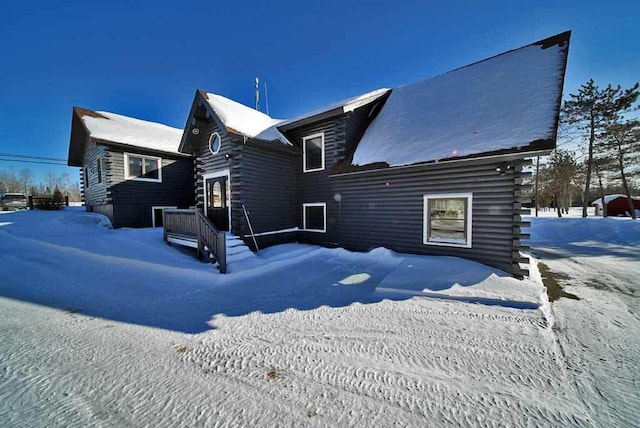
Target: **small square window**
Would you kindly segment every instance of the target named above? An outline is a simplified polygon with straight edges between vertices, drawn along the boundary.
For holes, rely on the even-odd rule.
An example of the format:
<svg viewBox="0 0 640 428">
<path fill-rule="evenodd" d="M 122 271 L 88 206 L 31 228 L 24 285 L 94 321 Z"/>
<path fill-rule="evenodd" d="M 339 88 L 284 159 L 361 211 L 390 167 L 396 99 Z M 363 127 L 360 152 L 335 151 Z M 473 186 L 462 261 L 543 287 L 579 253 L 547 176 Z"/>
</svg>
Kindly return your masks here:
<svg viewBox="0 0 640 428">
<path fill-rule="evenodd" d="M 424 228 L 423 243 L 429 245 L 455 246 L 460 247 L 471 248 L 472 206 L 472 193 L 466 193 L 464 194 L 450 194 L 424 195 Z"/>
<path fill-rule="evenodd" d="M 326 203 L 307 203 L 303 205 L 303 228 L 305 231 L 322 232 L 326 232 Z"/>
<path fill-rule="evenodd" d="M 324 133 L 311 135 L 303 138 L 303 172 L 310 172 L 323 170 L 325 166 L 324 157 L 325 153 L 324 140 Z"/>
</svg>

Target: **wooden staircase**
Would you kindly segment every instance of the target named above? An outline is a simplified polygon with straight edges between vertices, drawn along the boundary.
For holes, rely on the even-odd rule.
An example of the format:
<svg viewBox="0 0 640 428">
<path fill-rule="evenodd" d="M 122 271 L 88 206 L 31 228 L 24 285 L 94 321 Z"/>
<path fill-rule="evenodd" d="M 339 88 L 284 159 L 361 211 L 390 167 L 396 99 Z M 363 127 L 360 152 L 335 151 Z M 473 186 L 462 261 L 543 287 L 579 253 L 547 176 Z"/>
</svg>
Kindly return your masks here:
<svg viewBox="0 0 640 428">
<path fill-rule="evenodd" d="M 201 260 L 206 260 L 216 264 L 221 273 L 227 273 L 227 233 L 218 230 L 203 213 L 194 209 L 165 209 L 163 212 L 163 238 L 166 243 L 191 247 L 197 249 L 197 257 Z"/>
</svg>

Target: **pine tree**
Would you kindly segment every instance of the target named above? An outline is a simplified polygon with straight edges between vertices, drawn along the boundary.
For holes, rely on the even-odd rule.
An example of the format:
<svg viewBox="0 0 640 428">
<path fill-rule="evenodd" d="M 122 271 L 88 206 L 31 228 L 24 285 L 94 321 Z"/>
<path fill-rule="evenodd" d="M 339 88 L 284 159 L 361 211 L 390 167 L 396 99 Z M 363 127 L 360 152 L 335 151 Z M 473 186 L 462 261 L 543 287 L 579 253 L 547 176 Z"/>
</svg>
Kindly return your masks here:
<svg viewBox="0 0 640 428">
<path fill-rule="evenodd" d="M 588 143 L 588 155 L 586 163 L 586 175 L 582 217 L 587 217 L 588 201 L 595 146 L 598 137 L 605 134 L 605 128 L 612 123 L 621 118 L 624 113 L 628 112 L 637 98 L 638 84 L 631 88 L 623 91 L 620 86 L 613 87 L 609 84 L 605 89 L 599 89 L 592 79 L 580 87 L 577 94 L 570 94 L 570 100 L 565 101 L 563 108 L 563 114 L 569 123 L 577 125 Z"/>
</svg>

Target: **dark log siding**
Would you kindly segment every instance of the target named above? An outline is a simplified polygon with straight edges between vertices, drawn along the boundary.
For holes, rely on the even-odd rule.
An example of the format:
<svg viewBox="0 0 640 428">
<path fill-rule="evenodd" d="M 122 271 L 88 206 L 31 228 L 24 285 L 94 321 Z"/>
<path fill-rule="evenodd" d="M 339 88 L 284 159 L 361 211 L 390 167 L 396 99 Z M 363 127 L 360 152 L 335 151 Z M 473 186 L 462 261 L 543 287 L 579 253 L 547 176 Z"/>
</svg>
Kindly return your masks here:
<svg viewBox="0 0 640 428">
<path fill-rule="evenodd" d="M 273 145 L 283 145 L 279 142 L 275 141 L 267 143 L 250 143 L 242 146 L 241 156 L 242 172 L 241 184 L 243 201 L 247 208 L 254 233 L 268 232 L 297 227 L 299 223 L 299 215 L 297 207 L 297 187 L 296 178 L 301 158 L 299 150 L 287 152 L 284 146 L 272 149 L 264 146 Z M 297 234 L 289 232 L 275 236 L 265 236 L 257 238 L 260 246 L 278 243 L 296 241 Z M 242 230 L 243 236 L 249 233 L 245 220 Z"/>
<path fill-rule="evenodd" d="M 520 246 L 520 208 L 516 201 L 520 193 L 521 173 L 518 161 L 512 161 L 515 171 L 501 176 L 495 170 L 498 160 L 484 159 L 456 163 L 436 164 L 407 168 L 392 168 L 356 174 L 331 175 L 331 168 L 348 156 L 360 137 L 360 131 L 367 118 L 362 110 L 288 132 L 288 137 L 301 147 L 304 136 L 325 132 L 325 170 L 307 173 L 302 173 L 302 159 L 298 165 L 298 204 L 299 226 L 302 227 L 302 203 L 323 202 L 327 204 L 327 233 L 300 232 L 300 241 L 323 245 L 338 245 L 352 250 L 365 251 L 381 246 L 397 251 L 418 254 L 459 256 L 480 262 L 517 275 L 524 273 L 515 263 L 519 258 L 517 252 Z M 463 193 L 473 192 L 472 249 L 423 244 L 424 194 Z"/>
<path fill-rule="evenodd" d="M 231 218 L 231 231 L 239 235 L 243 222 L 240 171 L 240 165 L 238 161 L 240 154 L 241 146 L 236 143 L 232 143 L 231 136 L 223 131 L 214 121 L 210 120 L 205 124 L 204 122 L 199 128 L 200 132 L 197 136 L 190 136 L 190 147 L 196 148 L 193 153 L 196 157 L 194 175 L 195 181 L 195 193 L 196 205 L 199 210 L 204 210 L 204 184 L 203 175 L 211 173 L 229 170 L 230 174 Z M 216 131 L 221 137 L 221 145 L 219 151 L 215 155 L 210 152 L 208 145 L 209 138 Z"/>
<path fill-rule="evenodd" d="M 369 109 L 363 108 L 347 114 L 317 122 L 288 132 L 288 136 L 293 143 L 302 149 L 303 138 L 317 133 L 324 133 L 325 157 L 325 170 L 303 173 L 302 156 L 301 154 L 297 168 L 298 198 L 297 202 L 298 226 L 303 229 L 302 209 L 303 203 L 314 203 L 325 202 L 327 206 L 327 233 L 309 232 L 300 233 L 301 241 L 318 244 L 334 246 L 341 245 L 340 239 L 341 217 L 340 206 L 335 199 L 340 198 L 339 189 L 335 188 L 335 180 L 330 178 L 331 171 L 334 166 L 345 159 L 360 137 L 363 126 L 368 117 Z M 342 223 L 342 229 L 346 225 Z"/>
<path fill-rule="evenodd" d="M 161 158 L 162 170 L 162 182 L 150 182 L 125 179 L 124 160 L 124 153 L 114 147 L 108 147 L 106 152 L 107 176 L 109 183 L 109 194 L 114 206 L 114 227 L 148 227 L 152 225 L 152 206 L 175 206 L 179 208 L 187 208 L 194 205 L 193 166 L 193 159 L 172 156 L 168 154 L 163 155 L 146 151 L 126 152 L 132 154 L 147 155 Z"/>
<path fill-rule="evenodd" d="M 98 183 L 98 172 L 97 165 L 98 159 L 105 157 L 105 146 L 99 145 L 91 141 L 86 142 L 84 155 L 83 168 L 87 166 L 88 176 L 82 176 L 84 197 L 85 203 L 88 209 L 93 206 L 106 204 L 111 202 L 108 196 L 107 190 L 108 186 L 104 170 L 102 183 Z"/>
<path fill-rule="evenodd" d="M 475 163 L 430 165 L 418 168 L 393 169 L 334 177 L 333 187 L 341 194 L 342 226 L 339 231 L 341 243 L 345 248 L 362 251 L 382 246 L 398 251 L 418 254 L 459 256 L 493 266 L 508 272 L 514 272 L 512 259 L 514 232 L 514 215 L 517 209 L 514 205 L 514 173 L 499 176 L 495 169 L 496 163 L 488 160 Z M 424 194 L 463 193 L 473 193 L 472 249 L 429 245 L 423 243 L 424 224 L 423 199 Z"/>
<path fill-rule="evenodd" d="M 327 233 L 309 232 L 288 233 L 257 238 L 260 246 L 295 240 L 327 246 L 338 245 L 352 250 L 363 251 L 382 246 L 400 252 L 464 257 L 495 267 L 518 276 L 525 274 L 516 263 L 524 261 L 518 252 L 523 247 L 521 229 L 528 225 L 521 222 L 522 160 L 513 155 L 510 161 L 514 168 L 504 175 L 497 173 L 496 166 L 505 160 L 483 159 L 400 168 L 390 168 L 360 173 L 332 174 L 333 167 L 349 157 L 370 117 L 368 108 L 287 131 L 287 137 L 295 144 L 293 149 L 267 145 L 227 134 L 211 121 L 198 136 L 191 136 L 191 147 L 195 147 L 196 163 L 196 199 L 199 209 L 203 209 L 203 174 L 229 169 L 231 177 L 232 231 L 250 243 L 249 232 L 241 206 L 246 204 L 255 234 L 294 227 L 302 228 L 302 204 L 324 202 L 327 207 Z M 449 247 L 424 244 L 424 194 L 473 193 L 472 248 Z M 324 132 L 325 154 L 325 170 L 303 173 L 302 142 L 304 136 Z M 219 153 L 213 156 L 208 149 L 208 139 L 213 131 L 222 135 L 222 145 Z"/>
</svg>

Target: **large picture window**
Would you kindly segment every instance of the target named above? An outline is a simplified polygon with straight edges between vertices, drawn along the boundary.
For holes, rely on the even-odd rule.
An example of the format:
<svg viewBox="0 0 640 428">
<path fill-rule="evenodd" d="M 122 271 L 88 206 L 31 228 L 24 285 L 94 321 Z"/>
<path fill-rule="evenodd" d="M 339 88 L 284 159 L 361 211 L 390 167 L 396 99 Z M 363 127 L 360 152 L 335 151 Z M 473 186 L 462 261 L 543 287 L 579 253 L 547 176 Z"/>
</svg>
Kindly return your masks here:
<svg viewBox="0 0 640 428">
<path fill-rule="evenodd" d="M 130 154 L 124 154 L 125 172 L 125 179 L 156 182 L 162 182 L 161 169 L 161 159 L 156 157 Z"/>
<path fill-rule="evenodd" d="M 325 166 L 324 157 L 325 153 L 324 142 L 324 133 L 320 133 L 312 135 L 303 138 L 303 172 L 310 172 L 323 170 Z"/>
<path fill-rule="evenodd" d="M 305 231 L 320 232 L 326 232 L 326 203 L 305 203 L 303 206 L 303 228 Z"/>
<path fill-rule="evenodd" d="M 423 243 L 429 245 L 453 246 L 458 247 L 471 248 L 472 212 L 472 193 L 457 193 L 455 194 L 440 194 L 424 195 L 424 228 Z"/>
</svg>

